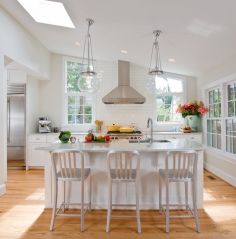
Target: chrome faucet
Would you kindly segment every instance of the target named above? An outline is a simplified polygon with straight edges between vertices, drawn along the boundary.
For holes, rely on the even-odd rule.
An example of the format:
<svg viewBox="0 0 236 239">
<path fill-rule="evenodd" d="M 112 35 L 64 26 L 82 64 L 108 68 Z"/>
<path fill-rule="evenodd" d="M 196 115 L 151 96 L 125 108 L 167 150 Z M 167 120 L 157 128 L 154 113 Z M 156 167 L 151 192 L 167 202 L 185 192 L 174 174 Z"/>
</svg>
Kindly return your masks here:
<svg viewBox="0 0 236 239">
<path fill-rule="evenodd" d="M 150 143 L 153 143 L 153 120 L 150 118 L 148 118 L 147 124 L 147 128 L 151 127 L 150 128 Z"/>
</svg>

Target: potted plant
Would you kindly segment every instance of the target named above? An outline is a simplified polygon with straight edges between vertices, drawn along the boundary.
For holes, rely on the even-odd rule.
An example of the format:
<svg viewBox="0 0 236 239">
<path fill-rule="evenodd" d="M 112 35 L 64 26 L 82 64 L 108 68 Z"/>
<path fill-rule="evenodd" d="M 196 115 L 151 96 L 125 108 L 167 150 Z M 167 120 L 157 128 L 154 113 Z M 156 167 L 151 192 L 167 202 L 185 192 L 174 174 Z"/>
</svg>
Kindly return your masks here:
<svg viewBox="0 0 236 239">
<path fill-rule="evenodd" d="M 181 113 L 183 118 L 184 118 L 188 119 L 186 121 L 193 131 L 197 131 L 198 129 L 199 121 L 201 116 L 205 115 L 208 111 L 208 108 L 205 107 L 203 102 L 201 101 L 190 101 L 190 102 L 179 104 L 176 110 L 177 113 Z"/>
</svg>

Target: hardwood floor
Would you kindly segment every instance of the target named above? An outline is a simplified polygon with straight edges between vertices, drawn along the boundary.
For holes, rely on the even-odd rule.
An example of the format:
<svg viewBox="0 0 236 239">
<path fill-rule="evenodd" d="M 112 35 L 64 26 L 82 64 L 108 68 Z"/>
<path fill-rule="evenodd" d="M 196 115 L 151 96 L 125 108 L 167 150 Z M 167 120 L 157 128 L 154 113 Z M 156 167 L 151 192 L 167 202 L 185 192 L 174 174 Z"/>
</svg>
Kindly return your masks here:
<svg viewBox="0 0 236 239">
<path fill-rule="evenodd" d="M 94 239 L 98 238 L 101 239 L 106 238 L 121 239 L 125 238 L 130 239 L 136 238 L 151 239 L 157 238 L 180 239 L 232 239 L 236 238 L 236 189 L 208 172 L 205 172 L 204 205 L 204 210 L 200 210 L 201 233 L 196 234 L 193 219 L 180 219 L 171 221 L 171 232 L 166 235 L 164 220 L 163 216 L 156 211 L 141 211 L 142 235 L 136 234 L 136 225 L 134 219 L 112 219 L 111 233 L 105 233 L 106 212 L 102 210 L 96 211 L 86 214 L 86 219 L 85 223 L 86 231 L 80 234 L 79 218 L 58 218 L 56 222 L 56 227 L 54 232 L 48 232 L 51 210 L 44 210 L 44 192 L 43 171 L 37 170 L 26 171 L 9 170 L 8 175 L 7 194 L 0 198 L 0 239 L 7 239 L 25 238 L 30 239 L 60 239 L 77 238 Z"/>
</svg>

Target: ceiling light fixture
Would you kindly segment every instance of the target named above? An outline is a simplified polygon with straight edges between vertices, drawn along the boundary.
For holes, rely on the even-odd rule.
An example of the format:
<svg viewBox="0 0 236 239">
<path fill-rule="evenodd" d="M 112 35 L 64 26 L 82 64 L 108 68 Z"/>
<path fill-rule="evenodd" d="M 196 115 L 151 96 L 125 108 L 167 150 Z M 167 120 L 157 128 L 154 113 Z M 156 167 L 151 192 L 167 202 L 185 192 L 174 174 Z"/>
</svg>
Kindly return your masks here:
<svg viewBox="0 0 236 239">
<path fill-rule="evenodd" d="M 79 47 L 81 46 L 80 42 L 75 42 L 75 45 Z"/>
<path fill-rule="evenodd" d="M 42 0 L 17 0 L 31 16 L 36 22 L 41 23 L 53 25 L 66 27 L 71 28 L 75 28 L 75 27 L 64 6 L 63 3 L 59 2 L 50 1 Z"/>
<path fill-rule="evenodd" d="M 165 77 L 165 73 L 162 68 L 160 53 L 158 39 L 159 35 L 160 37 L 161 32 L 160 30 L 156 30 L 153 32 L 154 36 L 154 41 L 152 46 L 151 57 L 148 75 L 149 75 L 149 79 L 147 84 L 147 88 L 149 91 L 150 92 L 155 94 L 158 93 L 162 93 L 168 91 L 169 87 L 168 86 L 168 82 L 166 78 Z"/>
<path fill-rule="evenodd" d="M 92 48 L 92 44 L 90 32 L 90 28 L 94 21 L 93 19 L 86 19 L 87 23 L 88 21 L 88 26 L 87 33 L 85 37 L 85 39 L 83 51 L 82 65 L 82 69 L 80 73 L 81 76 L 78 82 L 78 84 L 80 91 L 85 92 L 93 93 L 94 92 L 98 89 L 99 85 L 99 81 L 96 76 L 97 74 L 94 70 L 94 62 Z"/>
<path fill-rule="evenodd" d="M 127 54 L 129 52 L 126 50 L 121 50 L 122 55 L 123 54 Z"/>
<path fill-rule="evenodd" d="M 169 58 L 168 61 L 172 63 L 175 63 L 177 61 L 173 58 Z"/>
</svg>

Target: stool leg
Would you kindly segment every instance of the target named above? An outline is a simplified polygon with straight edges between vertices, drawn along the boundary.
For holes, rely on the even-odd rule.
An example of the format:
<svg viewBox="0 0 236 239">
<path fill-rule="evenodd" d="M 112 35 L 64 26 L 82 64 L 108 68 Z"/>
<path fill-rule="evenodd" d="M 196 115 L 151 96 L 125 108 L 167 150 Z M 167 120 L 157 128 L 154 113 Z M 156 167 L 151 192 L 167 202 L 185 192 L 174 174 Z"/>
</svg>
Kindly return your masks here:
<svg viewBox="0 0 236 239">
<path fill-rule="evenodd" d="M 89 180 L 89 209 L 91 212 L 91 206 L 92 192 L 92 182 L 91 175 L 90 173 Z"/>
<path fill-rule="evenodd" d="M 136 213 L 137 225 L 138 233 L 141 233 L 141 228 L 140 215 L 139 200 L 139 184 L 138 182 L 140 181 L 136 181 L 135 183 L 136 199 Z"/>
<path fill-rule="evenodd" d="M 112 183 L 110 179 L 109 180 L 108 195 L 108 206 L 107 215 L 107 219 L 106 232 L 109 232 L 110 230 L 111 213 L 112 207 Z"/>
<path fill-rule="evenodd" d="M 66 191 L 65 193 L 66 188 L 65 190 L 66 186 L 65 187 L 66 182 L 64 180 L 63 182 L 63 205 L 64 203 L 63 208 L 63 214 L 65 211 L 65 206 L 66 198 L 65 200 L 66 196 Z"/>
<path fill-rule="evenodd" d="M 82 233 L 84 230 L 84 182 L 85 181 L 81 180 L 81 226 L 80 224 L 81 228 L 80 229 Z"/>
<path fill-rule="evenodd" d="M 162 179 L 159 173 L 159 211 L 162 212 L 162 180 L 161 182 Z"/>
<path fill-rule="evenodd" d="M 185 199 L 186 211 L 188 208 L 188 182 L 185 182 Z"/>
<path fill-rule="evenodd" d="M 194 215 L 196 227 L 196 231 L 199 232 L 200 232 L 199 218 L 198 214 L 197 203 L 196 185 L 194 178 L 192 181 L 192 197 L 193 203 Z"/>
<path fill-rule="evenodd" d="M 50 231 L 53 231 L 54 229 L 55 219 L 56 217 L 57 205 L 58 189 L 58 181 L 56 178 L 56 181 L 54 183 L 54 191 L 53 206 L 51 220 L 50 227 Z"/>
<path fill-rule="evenodd" d="M 165 181 L 166 187 L 166 232 L 169 233 L 170 229 L 170 221 L 169 212 L 170 214 L 169 209 L 169 181 L 166 177 Z"/>
</svg>

